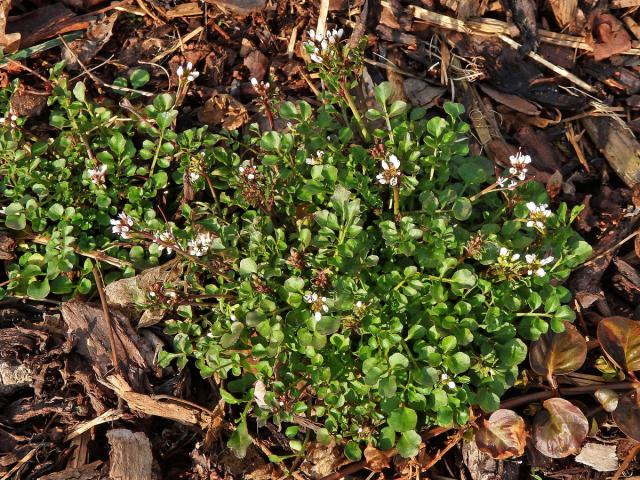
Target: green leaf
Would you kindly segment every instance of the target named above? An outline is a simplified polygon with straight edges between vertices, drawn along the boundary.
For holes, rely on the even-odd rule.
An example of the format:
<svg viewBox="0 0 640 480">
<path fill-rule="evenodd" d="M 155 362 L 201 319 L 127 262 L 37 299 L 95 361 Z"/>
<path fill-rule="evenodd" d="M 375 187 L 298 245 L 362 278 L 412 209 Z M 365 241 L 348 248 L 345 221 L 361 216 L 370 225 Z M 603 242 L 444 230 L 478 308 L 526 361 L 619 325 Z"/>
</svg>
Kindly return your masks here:
<svg viewBox="0 0 640 480">
<path fill-rule="evenodd" d="M 27 290 L 27 295 L 32 298 L 39 300 L 44 299 L 50 294 L 50 288 L 49 281 L 46 277 L 41 281 L 33 281 L 29 283 Z"/>
<path fill-rule="evenodd" d="M 258 268 L 256 262 L 251 258 L 245 258 L 240 261 L 239 269 L 239 273 L 243 276 L 248 276 L 252 274 L 257 272 Z"/>
<path fill-rule="evenodd" d="M 76 99 L 82 102 L 85 102 L 86 87 L 83 82 L 77 82 L 74 87 L 73 90 L 73 94 Z"/>
<path fill-rule="evenodd" d="M 133 88 L 138 89 L 148 83 L 150 79 L 150 73 L 143 69 L 135 69 L 130 76 L 130 82 Z"/>
<path fill-rule="evenodd" d="M 245 458 L 248 447 L 253 443 L 251 437 L 248 433 L 247 425 L 244 419 L 237 427 L 227 443 L 227 445 L 234 453 L 238 458 Z"/>
<path fill-rule="evenodd" d="M 173 96 L 167 93 L 163 93 L 165 94 L 161 94 L 154 98 L 153 103 L 153 107 L 160 112 L 164 112 L 169 110 L 173 107 L 175 102 Z"/>
<path fill-rule="evenodd" d="M 391 84 L 388 82 L 383 82 L 378 85 L 374 87 L 374 95 L 377 101 L 381 105 L 386 105 L 389 99 L 393 93 Z"/>
<path fill-rule="evenodd" d="M 285 281 L 284 286 L 285 290 L 289 292 L 300 292 L 304 287 L 305 283 L 303 279 L 299 277 L 290 277 Z"/>
<path fill-rule="evenodd" d="M 498 354 L 502 363 L 509 367 L 517 365 L 523 362 L 527 355 L 527 346 L 522 340 L 515 338 L 498 345 Z"/>
<path fill-rule="evenodd" d="M 388 425 L 396 431 L 399 432 L 404 432 L 415 429 L 417 422 L 417 414 L 412 408 L 403 407 L 392 411 L 387 420 Z"/>
<path fill-rule="evenodd" d="M 391 449 L 395 445 L 395 441 L 396 433 L 394 429 L 390 427 L 385 427 L 380 430 L 379 443 L 379 447 L 383 450 L 387 450 Z"/>
<path fill-rule="evenodd" d="M 454 202 L 453 209 L 453 214 L 456 219 L 460 221 L 467 220 L 471 216 L 472 210 L 472 205 L 469 199 L 464 197 L 460 197 Z"/>
<path fill-rule="evenodd" d="M 455 272 L 451 278 L 452 283 L 463 288 L 470 288 L 474 287 L 477 281 L 477 277 L 474 273 L 469 270 L 465 269 L 460 269 Z"/>
<path fill-rule="evenodd" d="M 359 461 L 362 457 L 362 452 L 357 442 L 353 441 L 349 441 L 345 446 L 344 453 L 348 460 L 355 461 Z"/>
<path fill-rule="evenodd" d="M 458 352 L 453 355 L 449 357 L 445 360 L 447 367 L 451 372 L 455 374 L 459 374 L 464 372 L 468 370 L 470 366 L 470 356 L 463 352 Z M 525 353 L 526 356 L 526 350 Z"/>
<path fill-rule="evenodd" d="M 26 227 L 26 217 L 22 212 L 17 214 L 8 214 L 5 220 L 5 225 L 9 228 L 13 230 L 24 230 Z"/>
<path fill-rule="evenodd" d="M 411 430 L 402 433 L 397 445 L 397 450 L 401 457 L 406 458 L 410 458 L 415 456 L 418 454 L 420 446 L 422 440 L 419 434 L 415 430 Z"/>
<path fill-rule="evenodd" d="M 389 109 L 389 117 L 394 117 L 399 115 L 403 113 L 407 110 L 408 106 L 406 102 L 399 100 L 397 100 L 392 103 Z"/>
<path fill-rule="evenodd" d="M 407 368 L 409 365 L 409 361 L 406 356 L 398 352 L 393 354 L 389 358 L 389 364 L 391 368 Z"/>
</svg>

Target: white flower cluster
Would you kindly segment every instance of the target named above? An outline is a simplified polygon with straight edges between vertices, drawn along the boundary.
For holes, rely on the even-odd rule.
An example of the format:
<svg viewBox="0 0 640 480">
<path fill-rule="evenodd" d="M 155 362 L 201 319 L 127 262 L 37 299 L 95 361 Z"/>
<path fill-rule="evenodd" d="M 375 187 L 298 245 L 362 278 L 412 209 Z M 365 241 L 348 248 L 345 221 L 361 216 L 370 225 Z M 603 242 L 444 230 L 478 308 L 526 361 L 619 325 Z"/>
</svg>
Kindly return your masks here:
<svg viewBox="0 0 640 480">
<path fill-rule="evenodd" d="M 400 169 L 400 161 L 394 154 L 390 155 L 388 161 L 384 159 L 381 163 L 384 171 L 376 176 L 377 179 L 380 184 L 388 184 L 394 187 L 398 185 L 401 174 Z"/>
<path fill-rule="evenodd" d="M 536 227 L 539 229 L 545 229 L 545 220 L 553 214 L 548 208 L 548 204 L 543 204 L 537 205 L 533 202 L 528 202 L 526 205 L 529 211 L 529 219 L 526 224 L 529 228 Z"/>
<path fill-rule="evenodd" d="M 6 123 L 12 124 L 16 122 L 18 118 L 15 114 L 11 114 L 9 117 L 9 122 L 7 122 L 7 118 L 5 117 L 0 117 L 0 125 L 4 125 Z"/>
<path fill-rule="evenodd" d="M 344 30 L 342 28 L 338 29 L 334 29 L 327 32 L 326 35 L 314 30 L 309 30 L 308 35 L 311 41 L 306 43 L 306 45 L 310 52 L 310 59 L 315 63 L 321 64 L 324 63 L 325 59 L 328 54 L 331 55 L 331 47 L 339 42 L 344 34 Z"/>
<path fill-rule="evenodd" d="M 186 78 L 186 82 L 192 82 L 199 77 L 200 73 L 196 70 L 194 70 L 192 62 L 188 62 L 185 66 L 179 66 L 176 71 L 176 74 L 181 81 L 183 77 Z"/>
<path fill-rule="evenodd" d="M 187 245 L 189 254 L 194 256 L 199 257 L 206 255 L 210 248 L 214 240 L 214 236 L 209 232 L 202 232 L 197 235 L 195 239 L 189 241 Z"/>
<path fill-rule="evenodd" d="M 455 382 L 451 380 L 447 381 L 449 378 L 448 374 L 444 373 L 442 373 L 441 377 L 441 381 L 444 382 L 446 382 L 447 387 L 451 389 L 455 388 L 456 386 Z"/>
<path fill-rule="evenodd" d="M 526 166 L 531 163 L 531 157 L 528 155 L 523 155 L 520 150 L 516 155 L 510 155 L 510 162 L 512 166 L 509 169 L 509 173 L 521 181 L 525 180 L 528 169 L 527 170 Z"/>
<path fill-rule="evenodd" d="M 106 179 L 107 166 L 104 164 L 99 164 L 94 168 L 88 169 L 88 173 L 93 183 L 98 186 L 104 186 Z"/>
<path fill-rule="evenodd" d="M 257 171 L 256 167 L 252 166 L 240 166 L 239 169 L 240 174 L 246 178 L 246 179 L 251 181 L 255 179 L 256 177 Z"/>
<path fill-rule="evenodd" d="M 318 165 L 322 164 L 322 159 L 324 155 L 324 151 L 318 150 L 317 149 L 315 157 L 308 157 L 305 161 L 306 164 L 311 165 Z"/>
<path fill-rule="evenodd" d="M 167 251 L 170 255 L 173 251 L 173 247 L 177 246 L 176 240 L 172 232 L 168 230 L 162 231 L 164 232 L 154 234 L 154 240 L 158 243 L 160 254 L 165 248 Z"/>
<path fill-rule="evenodd" d="M 251 77 L 250 81 L 255 90 L 259 92 L 259 93 L 263 93 L 267 91 L 270 87 L 270 86 L 269 82 L 262 81 L 258 81 L 255 77 Z"/>
<path fill-rule="evenodd" d="M 323 296 L 321 298 L 317 293 L 313 292 L 304 296 L 304 300 L 311 305 L 311 309 L 314 315 L 314 318 L 316 322 L 320 321 L 322 317 L 322 313 L 328 312 L 327 298 Z"/>
<path fill-rule="evenodd" d="M 545 266 L 550 264 L 555 260 L 553 256 L 548 256 L 539 260 L 536 254 L 525 254 L 525 259 L 526 265 L 522 262 L 519 269 L 526 268 L 527 274 L 531 276 L 535 275 L 539 277 L 542 277 L 546 275 Z M 498 264 L 504 267 L 513 268 L 516 263 L 521 259 L 521 255 L 518 253 L 512 253 L 507 247 L 501 247 L 499 251 Z"/>
<path fill-rule="evenodd" d="M 112 219 L 110 222 L 112 226 L 112 232 L 117 235 L 119 235 L 125 239 L 131 238 L 130 232 L 132 227 L 134 223 L 132 217 L 124 212 L 120 212 L 117 219 Z"/>
<path fill-rule="evenodd" d="M 548 256 L 540 260 L 539 261 L 536 254 L 526 254 L 525 257 L 528 267 L 527 273 L 531 276 L 535 274 L 536 276 L 541 277 L 545 276 L 546 272 L 543 267 L 551 263 L 555 260 L 553 256 Z"/>
</svg>

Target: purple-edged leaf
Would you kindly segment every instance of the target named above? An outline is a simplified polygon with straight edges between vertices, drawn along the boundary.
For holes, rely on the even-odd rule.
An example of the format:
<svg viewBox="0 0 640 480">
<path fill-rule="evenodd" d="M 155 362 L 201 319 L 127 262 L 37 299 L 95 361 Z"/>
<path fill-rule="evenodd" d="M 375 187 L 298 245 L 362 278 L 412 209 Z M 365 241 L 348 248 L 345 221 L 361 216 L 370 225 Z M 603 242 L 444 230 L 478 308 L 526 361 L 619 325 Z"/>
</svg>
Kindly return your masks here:
<svg viewBox="0 0 640 480">
<path fill-rule="evenodd" d="M 587 351 L 587 344 L 586 340 L 578 331 L 574 325 L 568 322 L 564 322 L 565 328 L 564 332 L 558 333 L 551 331 L 542 336 L 530 346 L 529 357 L 531 367 L 537 374 L 545 376 L 552 375 L 561 375 L 573 372 L 580 368 L 586 359 Z"/>
<path fill-rule="evenodd" d="M 640 441 L 640 386 L 619 398 L 618 404 L 612 415 L 615 422 L 619 429 L 634 440 Z"/>
<path fill-rule="evenodd" d="M 615 316 L 602 319 L 598 325 L 597 332 L 598 339 L 603 350 L 609 359 L 619 367 L 628 372 L 640 370 L 640 322 L 631 320 L 624 317 Z"/>
<path fill-rule="evenodd" d="M 544 409 L 538 412 L 534 420 L 533 433 L 533 439 L 535 448 L 545 455 L 554 458 L 563 458 L 569 455 L 578 453 L 587 435 L 589 428 L 588 420 L 578 408 L 568 401 L 560 398 L 547 399 L 543 404 Z"/>
<path fill-rule="evenodd" d="M 492 413 L 488 419 L 484 419 L 480 428 L 476 433 L 475 437 L 476 443 L 479 449 L 497 459 L 505 459 L 522 455 L 526 445 L 527 434 L 525 430 L 525 422 L 520 416 L 511 410 L 505 409 L 499 409 Z"/>
</svg>

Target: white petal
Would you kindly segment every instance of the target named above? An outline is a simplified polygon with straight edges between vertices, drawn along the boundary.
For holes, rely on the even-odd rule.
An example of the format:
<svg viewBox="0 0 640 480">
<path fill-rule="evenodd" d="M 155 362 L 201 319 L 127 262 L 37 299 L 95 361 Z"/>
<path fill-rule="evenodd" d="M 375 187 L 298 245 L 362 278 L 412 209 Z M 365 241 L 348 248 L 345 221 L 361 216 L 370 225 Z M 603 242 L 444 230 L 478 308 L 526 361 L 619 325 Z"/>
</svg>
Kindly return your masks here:
<svg viewBox="0 0 640 480">
<path fill-rule="evenodd" d="M 389 158 L 389 159 L 391 163 L 396 169 L 400 167 L 400 162 L 396 155 L 391 155 Z"/>
<path fill-rule="evenodd" d="M 503 247 L 501 247 L 499 251 L 500 256 L 507 256 L 509 252 L 507 248 Z"/>
<path fill-rule="evenodd" d="M 536 271 L 536 275 L 540 277 L 546 276 L 545 275 L 545 270 L 542 268 L 538 268 Z"/>
<path fill-rule="evenodd" d="M 512 261 L 516 261 L 520 259 L 520 254 L 517 253 L 513 255 L 511 259 Z"/>
<path fill-rule="evenodd" d="M 191 71 L 193 67 L 193 66 L 192 62 L 188 62 L 186 68 L 187 71 Z"/>
<path fill-rule="evenodd" d="M 383 159 L 381 163 L 384 170 L 388 170 L 389 169 L 389 165 L 387 161 Z"/>
<path fill-rule="evenodd" d="M 322 314 L 319 312 L 315 312 L 314 314 L 314 318 L 316 322 L 321 320 L 322 318 Z"/>
</svg>

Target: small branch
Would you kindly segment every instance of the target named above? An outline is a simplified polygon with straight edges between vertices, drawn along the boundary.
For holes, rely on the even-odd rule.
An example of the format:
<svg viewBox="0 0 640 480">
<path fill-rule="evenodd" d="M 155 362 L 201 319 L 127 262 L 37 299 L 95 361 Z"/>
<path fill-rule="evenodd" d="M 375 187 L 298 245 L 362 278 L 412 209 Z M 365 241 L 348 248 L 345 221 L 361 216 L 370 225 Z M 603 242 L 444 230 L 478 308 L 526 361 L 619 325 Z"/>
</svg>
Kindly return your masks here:
<svg viewBox="0 0 640 480">
<path fill-rule="evenodd" d="M 619 480 L 635 457 L 640 453 L 640 442 L 631 449 L 618 469 L 612 477 L 611 480 Z"/>
<path fill-rule="evenodd" d="M 619 382 L 621 383 L 607 384 L 595 384 L 575 387 L 563 388 L 558 389 L 557 393 L 562 396 L 578 395 L 591 393 L 599 389 L 605 388 L 615 390 L 625 390 L 633 388 L 638 384 L 631 382 Z M 520 405 L 532 402 L 545 400 L 555 396 L 557 392 L 551 391 L 544 391 L 527 394 L 506 400 L 501 403 L 500 408 L 505 409 L 510 409 Z"/>
<path fill-rule="evenodd" d="M 127 267 L 133 267 L 132 263 L 125 260 L 122 260 L 105 254 L 99 251 L 84 251 L 77 247 L 73 247 L 75 253 L 79 255 L 93 259 L 97 261 L 106 263 L 119 268 L 123 269 Z M 50 236 L 38 235 L 33 237 L 26 237 L 25 240 L 30 240 L 39 245 L 47 245 L 51 240 Z"/>
</svg>

